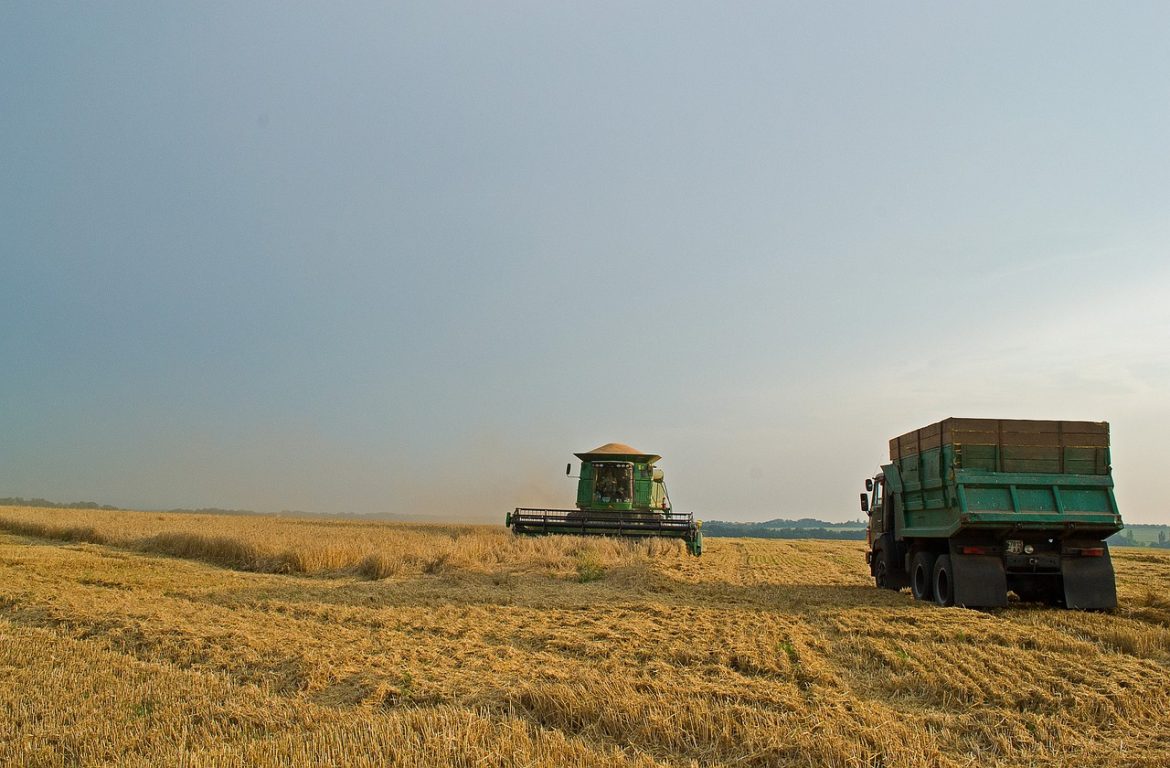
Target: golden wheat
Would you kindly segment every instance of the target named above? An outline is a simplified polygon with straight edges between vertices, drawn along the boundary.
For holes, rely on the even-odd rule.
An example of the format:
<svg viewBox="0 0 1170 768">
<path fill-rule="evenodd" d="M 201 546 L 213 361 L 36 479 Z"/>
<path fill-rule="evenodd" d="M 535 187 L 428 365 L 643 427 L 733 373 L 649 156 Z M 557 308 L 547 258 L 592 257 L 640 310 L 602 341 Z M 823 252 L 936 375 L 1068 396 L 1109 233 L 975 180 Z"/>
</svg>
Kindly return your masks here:
<svg viewBox="0 0 1170 768">
<path fill-rule="evenodd" d="M 217 515 L 0 507 L 0 531 L 63 541 L 105 544 L 124 549 L 195 559 L 244 571 L 329 575 L 352 574 L 373 578 L 457 570 L 573 573 L 590 564 L 600 568 L 631 566 L 650 558 L 683 557 L 683 545 L 676 541 L 654 539 L 640 542 L 615 539 L 583 539 L 575 537 L 516 538 L 501 526 L 451 526 L 366 522 L 299 517 Z"/>
<path fill-rule="evenodd" d="M 0 765 L 69 765 L 466 765 L 1033 766 L 1038 765 L 1163 766 L 1170 751 L 1170 553 L 1117 549 L 1120 609 L 1114 614 L 1084 614 L 1017 604 L 996 612 L 939 608 L 871 587 L 857 542 L 710 540 L 703 558 L 688 558 L 677 545 L 570 539 L 518 539 L 492 528 L 384 525 L 327 521 L 0 508 L 0 630 Z M 582 562 L 601 573 L 583 580 Z"/>
</svg>

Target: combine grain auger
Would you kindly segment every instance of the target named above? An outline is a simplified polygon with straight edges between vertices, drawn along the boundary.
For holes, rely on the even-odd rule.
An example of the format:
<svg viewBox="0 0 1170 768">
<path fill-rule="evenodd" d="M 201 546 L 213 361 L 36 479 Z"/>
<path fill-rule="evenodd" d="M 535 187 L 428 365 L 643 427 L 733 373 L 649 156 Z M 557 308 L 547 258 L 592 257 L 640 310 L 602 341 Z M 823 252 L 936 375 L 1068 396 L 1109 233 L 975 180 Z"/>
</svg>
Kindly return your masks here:
<svg viewBox="0 0 1170 768">
<path fill-rule="evenodd" d="M 627 445 L 611 442 L 588 452 L 574 454 L 581 460 L 576 509 L 517 508 L 506 517 L 506 525 L 519 535 L 544 535 L 553 534 L 619 536 L 628 538 L 659 537 L 684 539 L 690 553 L 698 557 L 702 551 L 701 525 L 692 515 L 675 512 L 671 506 L 662 471 L 655 466 L 660 456 L 642 453 Z M 571 463 L 566 470 L 567 476 L 571 471 Z"/>
</svg>

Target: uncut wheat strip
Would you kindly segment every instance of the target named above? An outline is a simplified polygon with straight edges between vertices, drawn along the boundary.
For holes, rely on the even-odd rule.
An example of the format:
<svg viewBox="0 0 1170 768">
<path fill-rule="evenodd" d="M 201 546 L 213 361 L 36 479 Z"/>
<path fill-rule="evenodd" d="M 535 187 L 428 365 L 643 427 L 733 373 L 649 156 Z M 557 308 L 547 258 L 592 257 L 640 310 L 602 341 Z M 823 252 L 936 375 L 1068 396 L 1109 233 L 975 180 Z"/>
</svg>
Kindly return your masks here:
<svg viewBox="0 0 1170 768">
<path fill-rule="evenodd" d="M 262 572 L 337 575 L 359 574 L 369 577 L 410 573 L 439 573 L 450 568 L 486 572 L 505 564 L 517 572 L 542 571 L 560 574 L 570 573 L 585 555 L 605 569 L 636 566 L 650 557 L 679 556 L 681 545 L 613 540 L 582 540 L 577 537 L 545 537 L 537 540 L 514 536 L 500 528 L 443 526 L 352 524 L 342 521 L 312 521 L 255 516 L 158 514 L 83 510 L 44 510 L 29 508 L 4 508 L 0 510 L 0 527 L 20 534 L 74 541 L 83 541 L 200 560 L 233 568 Z"/>
</svg>

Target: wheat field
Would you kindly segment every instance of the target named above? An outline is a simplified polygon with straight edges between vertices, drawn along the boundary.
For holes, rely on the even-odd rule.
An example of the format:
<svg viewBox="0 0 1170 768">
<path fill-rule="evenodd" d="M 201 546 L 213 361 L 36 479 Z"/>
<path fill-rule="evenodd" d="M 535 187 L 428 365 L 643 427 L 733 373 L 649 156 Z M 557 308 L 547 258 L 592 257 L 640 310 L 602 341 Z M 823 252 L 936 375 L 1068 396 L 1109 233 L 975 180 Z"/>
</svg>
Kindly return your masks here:
<svg viewBox="0 0 1170 768">
<path fill-rule="evenodd" d="M 677 542 L 634 543 L 566 537 L 515 539 L 501 527 L 403 525 L 253 516 L 216 516 L 0 507 L 0 765 L 29 766 L 384 766 L 1137 766 L 1170 765 L 1170 552 L 1115 549 L 1120 608 L 1112 614 L 1069 612 L 1022 603 L 995 612 L 940 608 L 871 587 L 860 542 L 707 539 L 704 557 L 691 559 Z"/>
</svg>

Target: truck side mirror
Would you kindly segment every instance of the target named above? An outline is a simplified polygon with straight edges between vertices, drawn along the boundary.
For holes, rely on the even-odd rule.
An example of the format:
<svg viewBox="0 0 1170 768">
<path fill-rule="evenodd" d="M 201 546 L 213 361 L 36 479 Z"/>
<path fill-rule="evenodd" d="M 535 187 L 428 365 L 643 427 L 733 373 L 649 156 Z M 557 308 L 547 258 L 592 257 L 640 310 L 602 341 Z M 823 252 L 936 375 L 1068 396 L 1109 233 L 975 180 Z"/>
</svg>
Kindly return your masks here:
<svg viewBox="0 0 1170 768">
<path fill-rule="evenodd" d="M 860 496 L 860 503 L 862 512 L 868 512 L 869 510 L 868 496 L 863 492 Z"/>
<path fill-rule="evenodd" d="M 571 463 L 570 463 L 566 465 L 566 476 L 569 476 L 571 472 Z"/>
<path fill-rule="evenodd" d="M 873 482 L 872 478 L 867 478 L 865 482 L 866 492 L 872 492 L 873 488 Z"/>
</svg>

